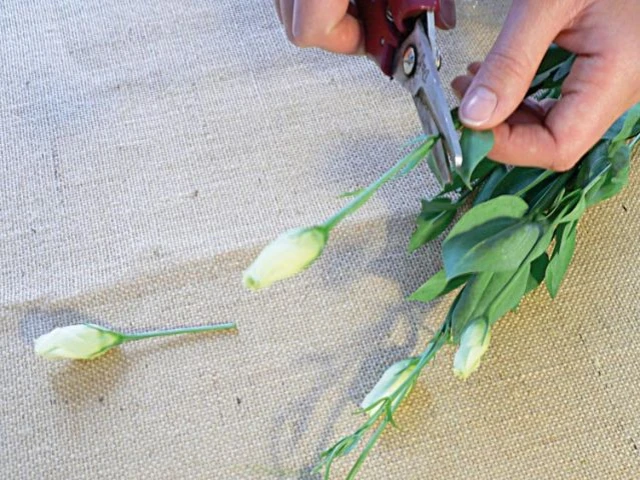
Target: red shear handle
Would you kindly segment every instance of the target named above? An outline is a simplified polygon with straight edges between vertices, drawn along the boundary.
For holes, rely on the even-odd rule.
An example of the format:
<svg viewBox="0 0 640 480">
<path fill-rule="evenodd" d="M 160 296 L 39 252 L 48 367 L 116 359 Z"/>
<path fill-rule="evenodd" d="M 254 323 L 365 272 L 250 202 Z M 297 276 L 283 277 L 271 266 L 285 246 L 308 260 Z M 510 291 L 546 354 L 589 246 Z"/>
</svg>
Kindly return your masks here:
<svg viewBox="0 0 640 480">
<path fill-rule="evenodd" d="M 365 50 L 378 64 L 383 72 L 388 76 L 392 76 L 394 58 L 396 50 L 410 31 L 413 25 L 415 18 L 427 11 L 439 12 L 440 0 L 356 0 L 357 12 L 349 11 L 359 18 L 363 25 L 365 34 Z"/>
</svg>

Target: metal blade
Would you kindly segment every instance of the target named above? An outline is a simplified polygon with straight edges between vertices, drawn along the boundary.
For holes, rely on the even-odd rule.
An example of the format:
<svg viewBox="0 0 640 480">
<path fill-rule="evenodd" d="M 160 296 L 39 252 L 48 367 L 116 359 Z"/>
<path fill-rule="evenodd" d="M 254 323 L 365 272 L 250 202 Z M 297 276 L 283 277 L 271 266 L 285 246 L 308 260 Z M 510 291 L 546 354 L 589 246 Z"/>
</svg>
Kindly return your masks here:
<svg viewBox="0 0 640 480">
<path fill-rule="evenodd" d="M 438 132 L 442 134 L 442 145 L 434 150 L 438 167 L 441 171 L 441 177 L 448 183 L 451 179 L 451 167 L 459 168 L 462 163 L 462 155 L 459 138 L 452 120 L 436 64 L 436 55 L 432 49 L 429 38 L 422 21 L 418 21 L 413 31 L 403 43 L 399 50 L 394 76 L 413 96 L 415 105 L 425 133 L 430 134 Z"/>
</svg>

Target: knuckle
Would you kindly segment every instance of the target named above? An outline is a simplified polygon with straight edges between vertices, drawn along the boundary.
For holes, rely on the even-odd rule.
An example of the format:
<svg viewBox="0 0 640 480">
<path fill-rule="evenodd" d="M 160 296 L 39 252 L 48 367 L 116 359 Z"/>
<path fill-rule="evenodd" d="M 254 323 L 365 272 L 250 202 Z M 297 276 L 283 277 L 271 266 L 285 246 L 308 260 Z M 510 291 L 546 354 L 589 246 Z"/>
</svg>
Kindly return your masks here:
<svg viewBox="0 0 640 480">
<path fill-rule="evenodd" d="M 557 152 L 551 159 L 549 168 L 554 171 L 559 172 L 564 172 L 570 170 L 577 162 L 579 158 L 574 149 L 569 146 L 565 146 L 563 143 L 558 146 Z"/>
<path fill-rule="evenodd" d="M 515 52 L 508 49 L 496 49 L 488 54 L 485 64 L 493 67 L 484 72 L 492 77 L 490 80 L 494 81 L 498 84 L 503 84 L 507 80 L 515 80 L 519 82 L 529 82 L 531 72 L 535 70 L 532 66 L 533 64 L 524 52 Z"/>
</svg>

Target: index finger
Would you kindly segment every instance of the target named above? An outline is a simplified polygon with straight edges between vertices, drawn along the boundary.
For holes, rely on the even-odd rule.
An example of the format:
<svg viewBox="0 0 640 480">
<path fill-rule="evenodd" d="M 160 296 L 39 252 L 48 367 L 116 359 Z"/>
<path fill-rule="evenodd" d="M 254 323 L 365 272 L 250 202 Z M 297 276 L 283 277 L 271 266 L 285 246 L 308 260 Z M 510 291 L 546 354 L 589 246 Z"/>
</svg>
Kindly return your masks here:
<svg viewBox="0 0 640 480">
<path fill-rule="evenodd" d="M 436 23 L 437 27 L 442 29 L 447 30 L 454 28 L 456 24 L 456 11 L 455 0 L 440 0 L 440 9 L 436 16 Z"/>
<path fill-rule="evenodd" d="M 590 58 L 578 57 L 571 73 L 565 82 L 560 100 L 552 106 L 546 115 L 537 121 L 523 123 L 507 121 L 494 128 L 495 145 L 489 157 L 497 161 L 515 165 L 540 167 L 563 171 L 573 167 L 578 161 L 601 137 L 616 119 L 634 102 L 626 79 L 611 75 L 611 68 L 617 68 L 605 59 L 594 56 Z"/>
<path fill-rule="evenodd" d="M 297 45 L 322 48 L 336 53 L 357 54 L 363 52 L 364 34 L 360 22 L 355 18 L 347 13 L 349 5 L 349 0 L 303 0 L 295 2 L 293 18 L 292 32 Z"/>
</svg>

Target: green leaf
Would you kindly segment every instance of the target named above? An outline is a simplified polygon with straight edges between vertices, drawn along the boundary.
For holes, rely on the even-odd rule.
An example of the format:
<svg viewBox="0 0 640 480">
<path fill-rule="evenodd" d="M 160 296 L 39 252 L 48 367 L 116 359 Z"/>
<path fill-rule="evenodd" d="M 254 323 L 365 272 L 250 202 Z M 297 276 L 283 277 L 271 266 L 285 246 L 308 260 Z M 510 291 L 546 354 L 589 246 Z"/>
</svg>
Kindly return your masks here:
<svg viewBox="0 0 640 480">
<path fill-rule="evenodd" d="M 537 75 L 552 69 L 563 63 L 574 55 L 573 53 L 566 50 L 562 48 L 555 44 L 552 44 L 547 51 L 541 62 L 536 74 Z"/>
<path fill-rule="evenodd" d="M 634 131 L 640 121 L 640 102 L 631 107 L 620 119 L 618 119 L 605 135 L 606 138 L 611 135 L 611 144 L 609 150 L 610 154 L 614 152 L 627 140 L 634 136 Z"/>
<path fill-rule="evenodd" d="M 574 222 L 563 225 L 559 228 L 556 237 L 556 244 L 545 275 L 545 280 L 547 288 L 552 298 L 555 298 L 559 290 L 562 281 L 567 271 L 575 249 L 576 241 L 577 223 Z"/>
<path fill-rule="evenodd" d="M 487 158 L 485 158 L 477 165 L 472 174 L 471 179 L 471 184 L 480 182 L 495 169 L 502 165 Z M 457 171 L 452 171 L 453 177 L 452 182 L 444 187 L 441 193 L 442 194 L 458 191 L 463 189 L 468 190 L 467 189 L 462 179 Z"/>
<path fill-rule="evenodd" d="M 504 165 L 500 163 L 494 161 L 488 158 L 484 158 L 474 170 L 471 176 L 472 182 L 481 181 L 487 176 L 495 169 L 499 167 L 503 167 Z"/>
<path fill-rule="evenodd" d="M 493 170 L 485 181 L 480 190 L 474 201 L 474 205 L 478 205 L 494 197 L 494 191 L 497 185 L 504 177 L 508 172 L 507 168 L 503 165 L 499 165 L 498 167 Z"/>
<path fill-rule="evenodd" d="M 545 252 L 532 262 L 530 266 L 530 270 L 528 279 L 527 284 L 524 295 L 525 295 L 534 290 L 544 281 L 546 270 L 549 263 L 549 258 L 546 252 Z"/>
<path fill-rule="evenodd" d="M 439 196 L 429 201 L 422 199 L 422 205 L 421 212 L 416 221 L 417 226 L 411 237 L 409 244 L 409 251 L 412 252 L 426 243 L 434 239 L 446 229 L 453 219 L 459 206 L 457 203 L 453 203 L 450 198 Z"/>
<path fill-rule="evenodd" d="M 458 340 L 463 331 L 474 318 L 485 317 L 492 323 L 519 304 L 526 288 L 529 271 L 529 262 L 524 262 L 515 270 L 497 273 L 481 273 L 472 276 L 456 298 L 456 302 L 452 308 L 450 322 L 452 334 L 454 341 Z"/>
<path fill-rule="evenodd" d="M 579 166 L 579 170 L 576 184 L 584 189 L 588 186 L 606 170 L 609 164 L 609 155 L 608 151 L 610 143 L 601 141 L 596 144 L 583 158 Z"/>
<path fill-rule="evenodd" d="M 530 271 L 529 262 L 523 262 L 516 272 L 507 272 L 510 276 L 504 282 L 504 286 L 495 296 L 493 300 L 486 309 L 485 317 L 488 318 L 490 324 L 493 324 L 511 310 L 516 309 L 525 293 L 528 282 Z"/>
<path fill-rule="evenodd" d="M 565 59 L 565 60 L 546 70 L 536 74 L 527 93 L 527 97 L 533 95 L 542 90 L 554 89 L 558 87 L 561 87 L 564 80 L 570 72 L 576 57 L 573 53 Z"/>
<path fill-rule="evenodd" d="M 573 66 L 574 60 L 575 62 L 575 57 L 570 57 L 560 64 L 558 66 L 553 76 L 553 80 L 554 86 L 551 88 L 555 88 L 560 85 L 569 74 Z"/>
<path fill-rule="evenodd" d="M 570 207 L 567 213 L 563 214 L 559 221 L 561 223 L 575 222 L 579 220 L 584 213 L 587 207 L 586 199 L 583 191 L 579 190 L 574 190 L 570 195 L 565 198 L 565 200 Z"/>
<path fill-rule="evenodd" d="M 457 340 L 463 331 L 474 318 L 486 317 L 492 325 L 507 312 L 517 307 L 526 291 L 530 274 L 529 262 L 525 259 L 517 269 L 498 273 L 481 273 L 472 276 L 457 297 L 450 313 L 450 322 L 453 339 Z"/>
<path fill-rule="evenodd" d="M 513 196 L 500 196 L 473 207 L 461 217 L 452 229 L 447 238 L 448 239 L 472 229 L 490 220 L 498 218 L 522 218 L 526 213 L 528 209 L 528 205 L 521 198 Z"/>
<path fill-rule="evenodd" d="M 541 176 L 545 174 L 545 170 L 537 168 L 523 167 L 514 167 L 508 172 L 496 186 L 494 192 L 493 196 L 510 195 L 520 194 L 524 191 Z"/>
<path fill-rule="evenodd" d="M 483 297 L 494 276 L 494 273 L 480 273 L 470 277 L 465 286 L 456 297 L 448 315 L 448 320 L 450 324 L 451 332 L 454 341 L 458 340 L 461 334 L 472 319 L 475 312 L 480 301 Z"/>
<path fill-rule="evenodd" d="M 408 299 L 414 301 L 426 303 L 430 302 L 439 297 L 447 294 L 464 284 L 471 277 L 467 276 L 461 276 L 451 280 L 447 280 L 446 275 L 444 270 L 440 270 L 410 296 Z"/>
<path fill-rule="evenodd" d="M 421 200 L 421 215 L 433 214 L 434 215 L 438 214 L 444 211 L 451 210 L 455 211 L 459 208 L 458 204 L 452 202 L 450 198 L 438 196 L 430 200 Z"/>
<path fill-rule="evenodd" d="M 491 150 L 494 144 L 494 138 L 492 130 L 480 131 L 472 130 L 467 128 L 463 128 L 460 142 L 462 151 L 463 161 L 462 165 L 459 169 L 460 176 L 469 189 L 471 189 L 471 179 L 474 171 Z"/>
<path fill-rule="evenodd" d="M 545 174 L 542 174 L 537 177 L 528 185 L 521 190 L 519 194 L 529 204 L 531 209 L 549 192 L 550 188 L 558 178 L 559 175 L 550 171 L 546 171 Z"/>
<path fill-rule="evenodd" d="M 481 272 L 495 272 L 515 270 L 529 254 L 538 241 L 542 232 L 542 226 L 536 223 L 510 218 L 497 218 L 482 224 L 470 230 L 448 238 L 443 245 L 443 252 L 444 268 L 449 279 L 463 274 Z"/>
<path fill-rule="evenodd" d="M 628 184 L 630 165 L 630 158 L 631 152 L 628 146 L 623 144 L 613 155 L 610 160 L 611 164 L 609 169 L 603 177 L 603 180 L 599 180 L 586 194 L 586 200 L 587 206 L 590 206 L 613 197 L 617 194 Z"/>
<path fill-rule="evenodd" d="M 542 229 L 542 233 L 537 243 L 530 253 L 529 259 L 532 260 L 537 259 L 541 255 L 547 251 L 553 239 L 555 229 L 557 225 L 549 224 L 547 219 L 538 220 Z"/>
<path fill-rule="evenodd" d="M 445 210 L 434 215 L 429 213 L 427 216 L 421 214 L 418 218 L 417 222 L 417 226 L 410 239 L 409 246 L 409 251 L 412 252 L 429 242 L 433 240 L 443 233 L 450 224 L 456 214 L 456 210 Z"/>
</svg>

